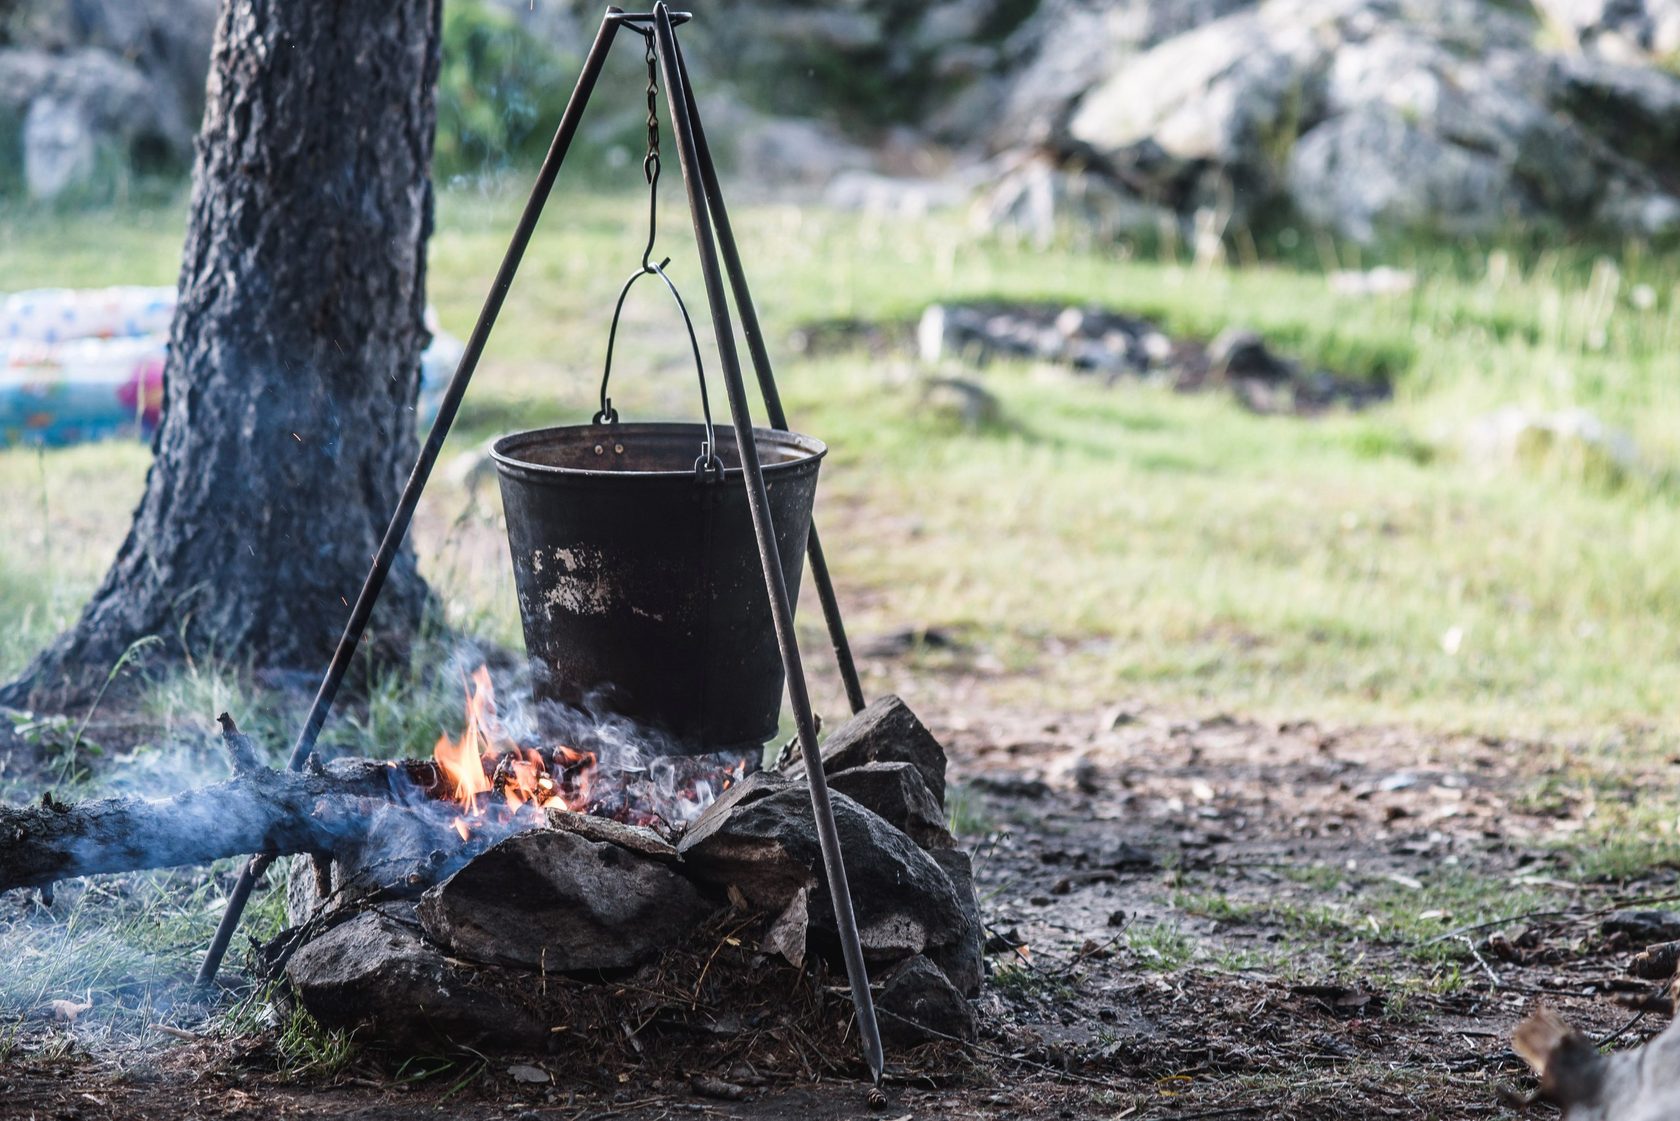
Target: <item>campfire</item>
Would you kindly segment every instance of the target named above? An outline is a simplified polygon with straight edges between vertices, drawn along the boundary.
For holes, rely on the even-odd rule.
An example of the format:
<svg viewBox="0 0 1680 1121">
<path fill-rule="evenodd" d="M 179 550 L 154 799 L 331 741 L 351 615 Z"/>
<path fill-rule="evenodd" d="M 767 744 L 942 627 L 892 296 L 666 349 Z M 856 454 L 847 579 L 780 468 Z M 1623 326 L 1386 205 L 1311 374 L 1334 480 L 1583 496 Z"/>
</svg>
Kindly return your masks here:
<svg viewBox="0 0 1680 1121">
<path fill-rule="evenodd" d="M 300 773 L 267 769 L 229 720 L 223 726 L 234 777 L 160 801 L 130 798 L 0 809 L 0 891 L 89 873 L 191 863 L 245 853 L 298 854 L 286 883 L 288 929 L 258 951 L 253 963 L 326 1025 L 354 1029 L 364 1041 L 406 1051 L 447 1046 L 531 1051 L 584 1040 L 622 1049 L 626 1009 L 691 1043 L 742 1031 L 741 1050 L 827 1036 L 830 1069 L 844 1069 L 856 1053 L 855 1026 L 834 1004 L 829 986 L 845 967 L 801 764 L 751 771 L 738 753 L 685 756 L 661 752 L 661 737 L 619 720 L 578 721 L 567 741 L 536 735 L 532 713 L 499 713 L 490 674 L 481 668 L 465 678 L 465 720 L 459 733 L 441 738 L 432 760 L 312 760 Z M 973 1035 L 972 997 L 982 984 L 981 930 L 969 858 L 945 828 L 945 757 L 940 744 L 900 700 L 886 696 L 834 730 L 823 746 L 823 762 L 884 1034 L 898 1046 Z"/>
<path fill-rule="evenodd" d="M 556 1030 L 579 1031 L 578 1008 L 626 986 L 653 992 L 682 962 L 731 961 L 694 974 L 684 1000 L 706 985 L 775 978 L 774 960 L 790 972 L 773 984 L 783 994 L 800 985 L 795 969 L 822 978 L 843 967 L 810 803 L 797 767 L 750 772 L 740 756 L 659 754 L 614 728 L 591 743 L 533 743 L 503 724 L 486 670 L 468 678 L 465 727 L 438 742 L 433 766 L 402 772 L 424 799 L 403 790 L 373 812 L 361 836 L 293 869 L 287 898 L 292 926 L 265 950 L 266 964 L 317 1018 L 402 1047 L 437 1040 L 481 1048 L 548 1046 Z M 944 827 L 944 754 L 938 743 L 897 698 L 885 698 L 835 731 L 824 753 L 865 952 L 877 972 L 888 1037 L 912 1043 L 973 1033 L 970 997 L 981 984 L 980 929 L 969 860 Z"/>
<path fill-rule="evenodd" d="M 545 810 L 570 811 L 649 828 L 668 838 L 691 822 L 723 792 L 746 775 L 748 760 L 725 752 L 700 755 L 654 754 L 635 742 L 585 748 L 558 743 L 535 745 L 519 742 L 499 720 L 493 682 L 487 667 L 481 665 L 467 678 L 463 727 L 458 738 L 441 735 L 432 754 L 440 782 L 433 795 L 460 807 L 450 824 L 464 842 L 485 829 L 499 836 L 543 823 Z"/>
</svg>

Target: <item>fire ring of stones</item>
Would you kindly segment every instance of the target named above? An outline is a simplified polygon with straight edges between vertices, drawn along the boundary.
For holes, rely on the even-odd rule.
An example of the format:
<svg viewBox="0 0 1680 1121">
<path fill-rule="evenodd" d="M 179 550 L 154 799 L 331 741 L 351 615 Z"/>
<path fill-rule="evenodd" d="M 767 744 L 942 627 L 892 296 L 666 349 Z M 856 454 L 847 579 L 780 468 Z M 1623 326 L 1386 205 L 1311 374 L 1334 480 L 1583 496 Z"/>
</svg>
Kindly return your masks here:
<svg viewBox="0 0 1680 1121">
<path fill-rule="evenodd" d="M 562 1049 L 611 1037 L 620 1051 L 641 1052 L 644 1038 L 674 1029 L 720 1042 L 747 1033 L 774 1036 L 794 1019 L 828 1032 L 838 1056 L 849 1019 L 838 940 L 805 782 L 798 763 L 737 782 L 672 841 L 644 827 L 550 808 L 543 825 L 506 837 L 464 859 L 448 859 L 423 836 L 403 837 L 419 819 L 397 807 L 377 807 L 367 843 L 321 860 L 295 858 L 286 894 L 290 927 L 260 953 L 271 975 L 284 977 L 299 1003 L 327 1027 L 351 1029 L 364 1041 L 404 1049 L 445 1046 L 524 1051 Z M 846 865 L 885 1040 L 900 1046 L 974 1036 L 972 1006 L 983 982 L 982 933 L 969 859 L 944 826 L 945 754 L 937 741 L 898 698 L 887 696 L 832 733 L 822 749 Z"/>
</svg>

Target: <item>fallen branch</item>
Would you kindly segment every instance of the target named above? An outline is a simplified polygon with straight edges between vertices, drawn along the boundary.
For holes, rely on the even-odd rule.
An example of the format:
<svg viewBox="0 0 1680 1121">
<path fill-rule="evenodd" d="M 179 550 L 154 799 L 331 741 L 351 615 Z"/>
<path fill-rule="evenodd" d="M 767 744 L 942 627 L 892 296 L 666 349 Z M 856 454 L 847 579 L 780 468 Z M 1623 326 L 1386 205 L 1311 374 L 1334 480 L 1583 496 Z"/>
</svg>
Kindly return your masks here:
<svg viewBox="0 0 1680 1121">
<path fill-rule="evenodd" d="M 437 777 L 430 764 L 344 760 L 302 773 L 259 768 L 242 771 L 229 780 L 160 799 L 120 796 L 67 805 L 46 793 L 40 803 L 24 807 L 0 806 L 0 890 L 47 885 L 62 879 L 91 874 L 205 863 L 221 858 L 253 854 L 330 853 L 363 835 L 370 818 L 368 800 L 391 801 L 399 791 L 431 786 Z"/>
</svg>

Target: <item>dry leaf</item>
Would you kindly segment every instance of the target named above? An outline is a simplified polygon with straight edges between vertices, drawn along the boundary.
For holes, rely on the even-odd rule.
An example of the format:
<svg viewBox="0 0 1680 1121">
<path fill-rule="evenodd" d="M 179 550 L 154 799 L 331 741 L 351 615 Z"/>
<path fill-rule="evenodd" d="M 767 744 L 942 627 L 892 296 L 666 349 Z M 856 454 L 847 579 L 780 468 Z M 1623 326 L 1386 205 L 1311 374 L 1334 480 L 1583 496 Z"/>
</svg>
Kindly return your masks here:
<svg viewBox="0 0 1680 1121">
<path fill-rule="evenodd" d="M 92 1006 L 91 1002 L 83 1003 L 78 1003 L 68 1000 L 56 999 L 49 1002 L 48 1006 L 54 1020 L 69 1023 L 73 1023 L 82 1014 L 90 1010 Z"/>
</svg>

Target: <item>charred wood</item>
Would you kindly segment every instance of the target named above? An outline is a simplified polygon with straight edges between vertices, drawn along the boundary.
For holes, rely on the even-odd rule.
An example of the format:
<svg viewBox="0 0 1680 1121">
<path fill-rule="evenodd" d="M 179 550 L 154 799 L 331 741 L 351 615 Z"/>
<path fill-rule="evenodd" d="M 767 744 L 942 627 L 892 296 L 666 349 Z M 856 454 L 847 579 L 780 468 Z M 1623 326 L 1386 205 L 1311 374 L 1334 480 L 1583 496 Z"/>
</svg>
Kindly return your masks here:
<svg viewBox="0 0 1680 1121">
<path fill-rule="evenodd" d="M 221 858 L 252 854 L 330 853 L 363 835 L 369 817 L 367 800 L 387 801 L 399 791 L 433 787 L 437 778 L 430 764 L 345 760 L 326 765 L 320 773 L 295 773 L 262 768 L 241 773 L 225 782 L 189 790 L 167 798 L 115 797 L 68 804 L 49 797 L 29 807 L 0 806 L 0 890 L 46 885 L 69 877 L 211 862 Z"/>
</svg>

